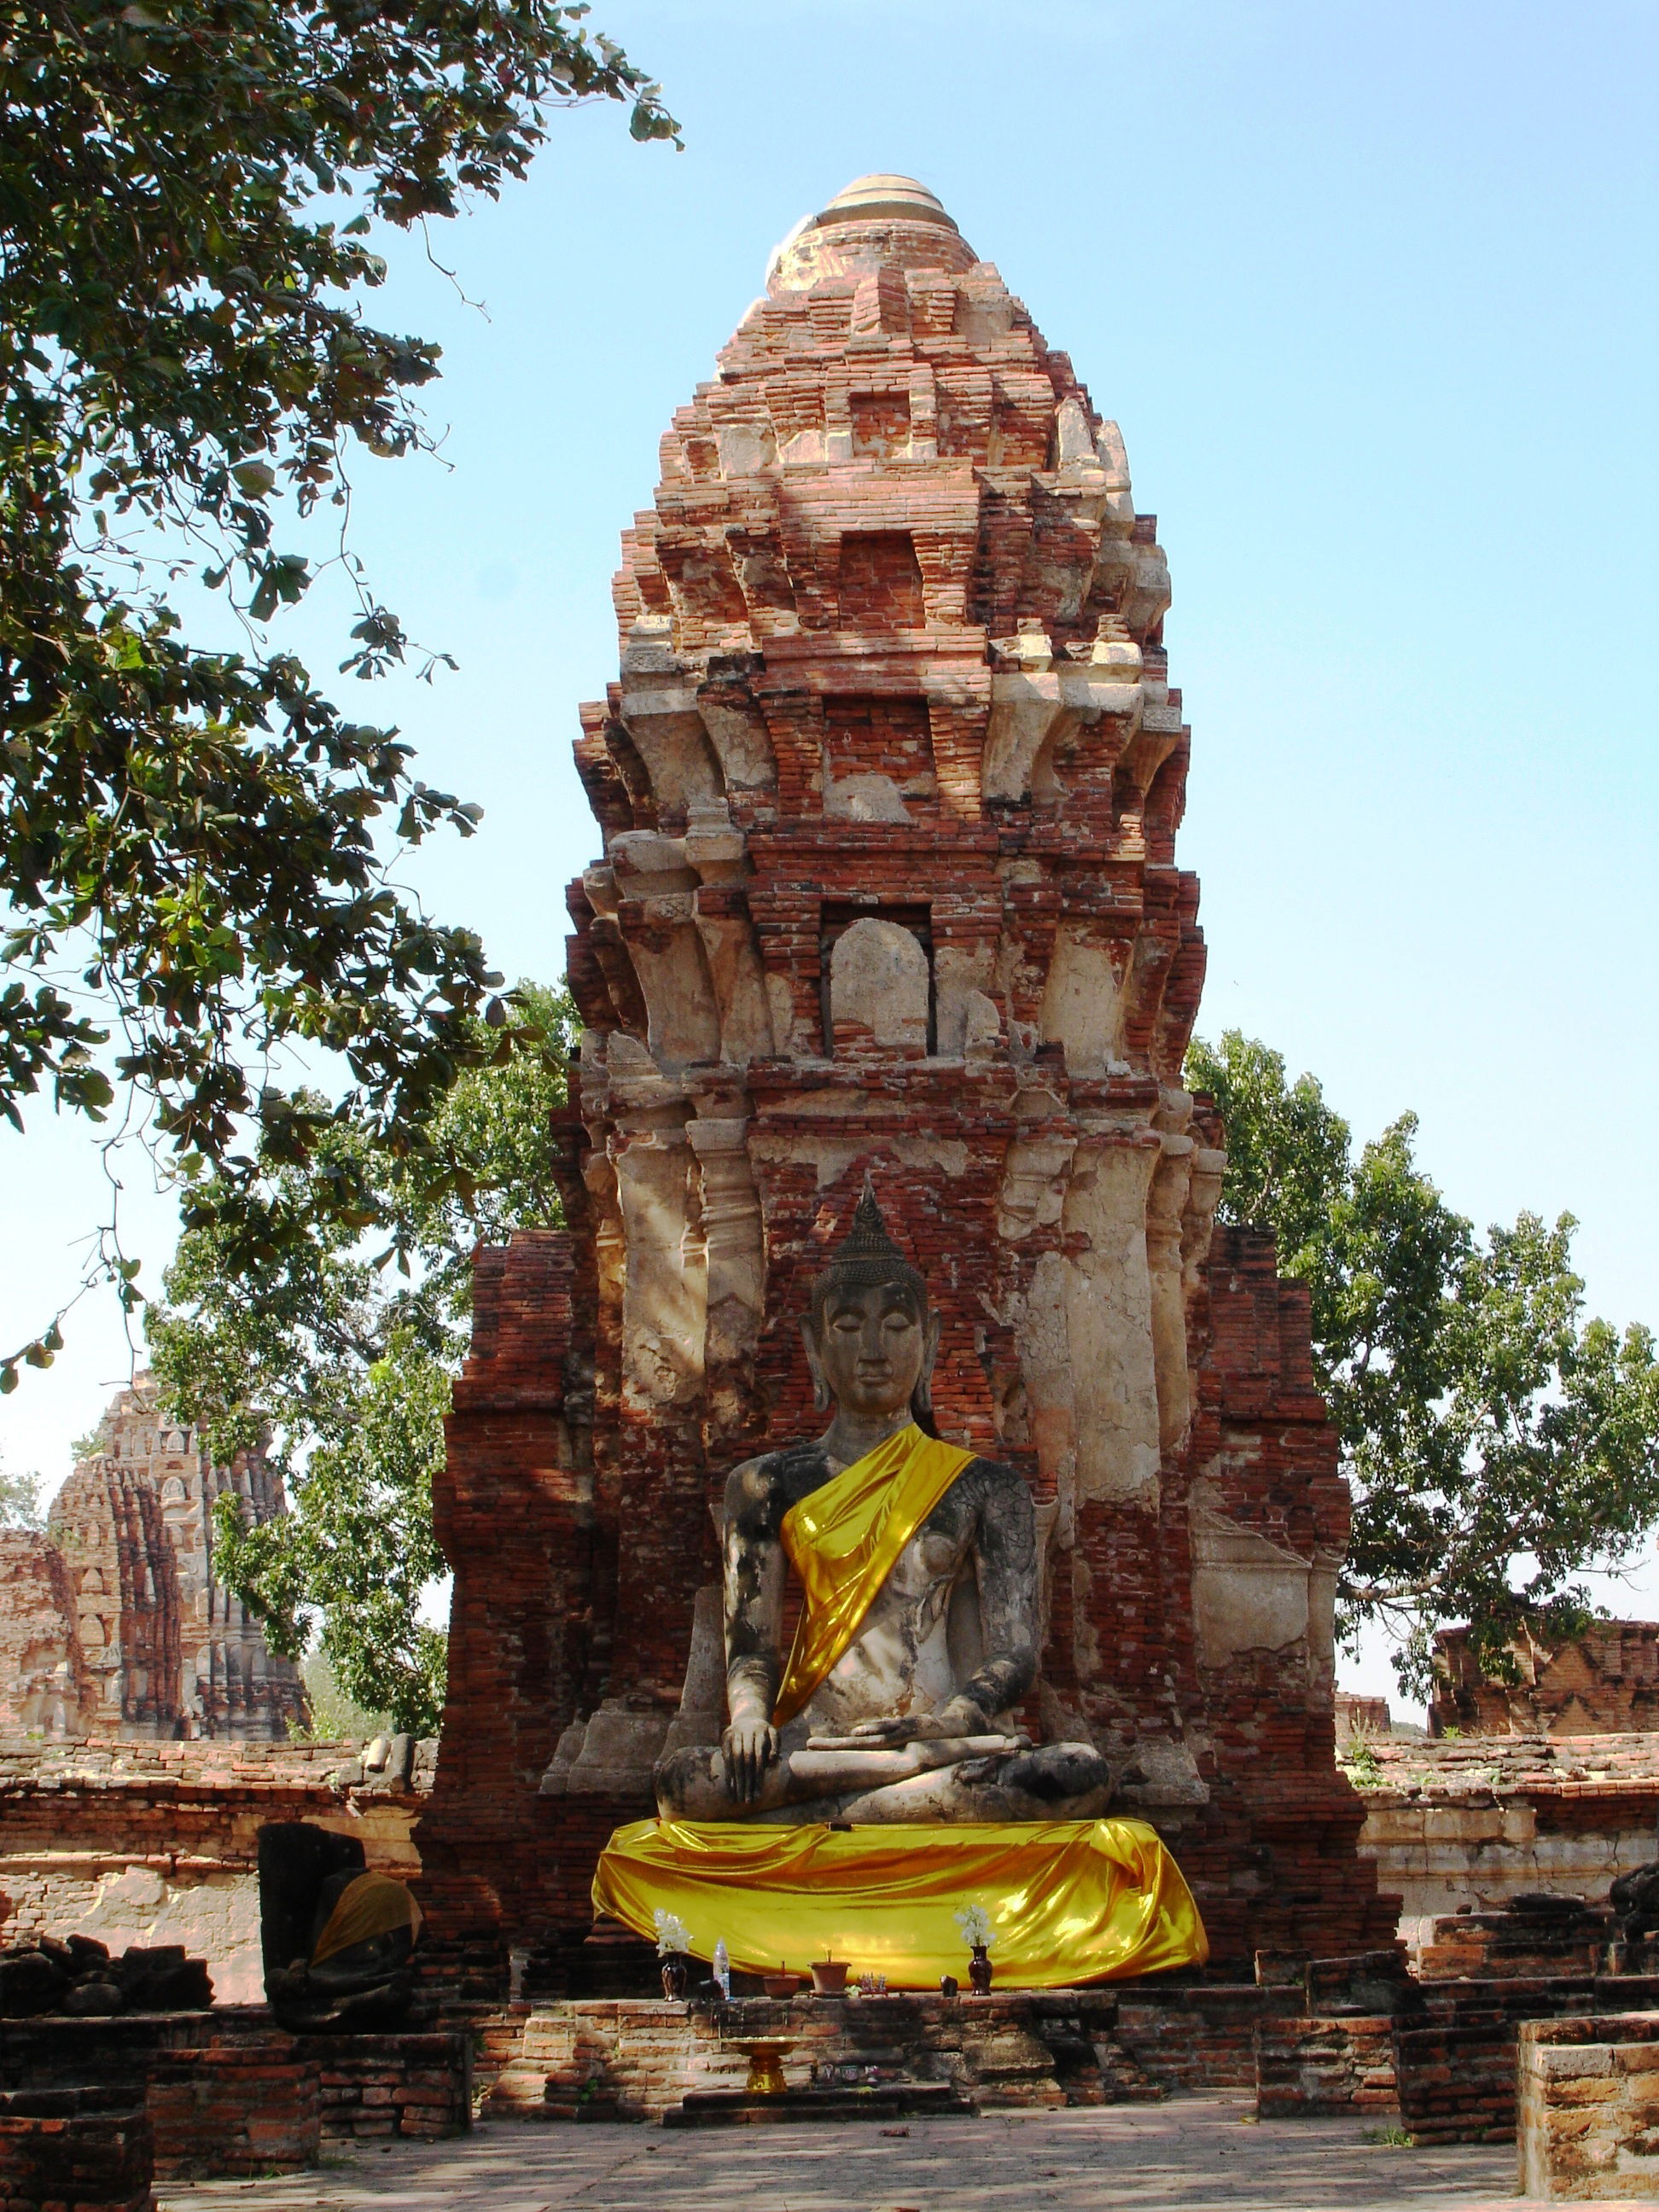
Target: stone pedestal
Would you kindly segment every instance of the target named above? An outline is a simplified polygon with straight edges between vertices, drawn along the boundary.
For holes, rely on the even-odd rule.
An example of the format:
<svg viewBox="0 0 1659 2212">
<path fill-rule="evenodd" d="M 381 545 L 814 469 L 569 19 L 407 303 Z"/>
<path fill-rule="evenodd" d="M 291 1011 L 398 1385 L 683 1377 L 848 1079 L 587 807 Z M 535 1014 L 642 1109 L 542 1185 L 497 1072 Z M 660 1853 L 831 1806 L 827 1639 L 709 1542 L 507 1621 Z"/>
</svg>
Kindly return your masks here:
<svg viewBox="0 0 1659 2212">
<path fill-rule="evenodd" d="M 1524 2024 L 1520 2030 L 1517 2065 L 1518 2186 L 1522 2194 L 1551 2202 L 1653 2202 L 1659 2197 L 1659 2011 L 1599 2014 Z"/>
<path fill-rule="evenodd" d="M 1254 2089 L 1257 2081 L 1256 2046 L 1290 2052 L 1295 2038 L 1322 2028 L 1342 2038 L 1349 2093 L 1322 2106 L 1285 2099 L 1283 2109 L 1367 2109 L 1387 2101 L 1362 2093 L 1377 2087 L 1389 2024 L 1365 2018 L 1310 2023 L 1301 1989 L 1161 1981 L 1073 1990 L 994 1990 L 988 1995 L 753 1998 L 718 2005 L 641 1999 L 570 2001 L 526 2008 L 517 2040 L 486 2100 L 491 2115 L 546 2120 L 623 2119 L 661 2121 L 672 2112 L 720 2110 L 703 2100 L 743 2100 L 750 2072 L 743 2047 L 763 2038 L 788 2043 L 782 2071 L 790 2094 L 818 2094 L 823 2113 L 852 2118 L 873 2110 L 868 2096 L 952 2100 L 976 2110 L 1047 2108 L 1158 2099 L 1176 2090 Z M 822 2102 L 830 2092 L 860 2094 L 841 2107 Z"/>
</svg>

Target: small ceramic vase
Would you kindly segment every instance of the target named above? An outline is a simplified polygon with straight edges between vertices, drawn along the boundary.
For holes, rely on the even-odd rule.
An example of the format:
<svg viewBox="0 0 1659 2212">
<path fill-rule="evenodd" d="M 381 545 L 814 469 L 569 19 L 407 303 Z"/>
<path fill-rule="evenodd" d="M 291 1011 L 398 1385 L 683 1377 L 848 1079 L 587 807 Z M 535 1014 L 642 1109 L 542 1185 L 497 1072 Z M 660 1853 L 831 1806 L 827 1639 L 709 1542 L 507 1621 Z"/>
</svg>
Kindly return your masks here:
<svg viewBox="0 0 1659 2212">
<path fill-rule="evenodd" d="M 975 1994 L 988 1994 L 992 1984 L 993 1967 L 984 1944 L 975 1944 L 972 1948 L 969 1969 L 969 1979 Z"/>
<path fill-rule="evenodd" d="M 671 2001 L 682 2001 L 685 1996 L 689 1980 L 689 1960 L 685 1953 L 672 1952 L 663 1955 L 660 1961 L 660 1972 L 665 1996 Z"/>
<path fill-rule="evenodd" d="M 954 1999 L 958 1994 L 960 1985 L 957 1978 L 946 1972 L 940 1978 L 939 1988 L 941 1996 L 947 1999 Z"/>
</svg>

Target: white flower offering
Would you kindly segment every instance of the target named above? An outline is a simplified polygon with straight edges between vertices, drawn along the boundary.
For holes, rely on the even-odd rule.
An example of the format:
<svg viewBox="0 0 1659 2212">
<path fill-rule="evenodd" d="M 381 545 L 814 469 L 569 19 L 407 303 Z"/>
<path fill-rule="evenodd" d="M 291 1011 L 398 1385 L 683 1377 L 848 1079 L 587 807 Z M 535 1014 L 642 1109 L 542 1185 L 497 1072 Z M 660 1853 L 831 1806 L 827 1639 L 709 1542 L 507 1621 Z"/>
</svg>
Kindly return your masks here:
<svg viewBox="0 0 1659 2212">
<path fill-rule="evenodd" d="M 684 1922 L 676 1915 L 662 1907 L 656 1907 L 653 1917 L 656 1933 L 658 1954 L 665 1957 L 676 1954 L 689 1954 L 691 1948 L 691 1939 Z"/>
<path fill-rule="evenodd" d="M 988 1911 L 981 1904 L 974 1903 L 957 1911 L 954 1915 L 964 1941 L 971 1948 L 988 1948 L 995 1939 Z"/>
</svg>

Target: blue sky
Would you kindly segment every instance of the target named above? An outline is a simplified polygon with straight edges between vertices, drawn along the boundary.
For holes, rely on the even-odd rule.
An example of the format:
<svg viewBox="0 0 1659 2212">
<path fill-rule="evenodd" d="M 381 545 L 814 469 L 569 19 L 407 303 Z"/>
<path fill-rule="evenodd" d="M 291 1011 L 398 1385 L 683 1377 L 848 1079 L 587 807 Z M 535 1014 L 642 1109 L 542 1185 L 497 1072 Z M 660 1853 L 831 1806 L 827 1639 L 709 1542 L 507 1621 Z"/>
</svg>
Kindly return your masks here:
<svg viewBox="0 0 1659 2212">
<path fill-rule="evenodd" d="M 598 844 L 569 760 L 576 706 L 615 673 L 609 586 L 620 527 L 653 491 L 658 437 L 756 294 L 775 240 L 856 173 L 892 167 L 927 181 L 1123 428 L 1139 508 L 1157 512 L 1174 580 L 1170 659 L 1195 735 L 1182 860 L 1200 873 L 1211 963 L 1200 1029 L 1238 1024 L 1314 1071 L 1362 1136 L 1414 1108 L 1425 1164 L 1477 1222 L 1570 1208 L 1593 1307 L 1659 1324 L 1656 822 L 1656 12 L 1651 4 L 1237 0 L 600 0 L 594 18 L 662 80 L 687 149 L 633 146 L 612 108 L 562 118 L 528 183 L 432 239 L 474 307 L 404 240 L 375 318 L 439 338 L 447 371 L 428 411 L 447 431 L 441 462 L 360 465 L 354 535 L 380 592 L 459 672 L 352 696 L 357 712 L 402 722 L 428 777 L 485 805 L 480 836 L 419 854 L 409 872 L 436 911 L 479 926 L 507 971 L 551 976 L 562 966 L 563 886 Z M 17 1265 L 0 1288 L 0 1335 L 26 1335 L 74 1271 L 69 1241 L 92 1216 L 97 1171 L 80 1137 L 34 1117 L 27 1142 L 0 1132 Z M 80 1310 L 68 1352 L 0 1408 L 0 1452 L 57 1481 L 125 1360 L 113 1314 Z M 134 1168 L 131 1215 L 153 1279 L 170 1231 Z M 322 595 L 289 634 L 325 669 L 342 658 Z M 1659 1607 L 1656 1576 L 1614 1608 Z"/>
</svg>

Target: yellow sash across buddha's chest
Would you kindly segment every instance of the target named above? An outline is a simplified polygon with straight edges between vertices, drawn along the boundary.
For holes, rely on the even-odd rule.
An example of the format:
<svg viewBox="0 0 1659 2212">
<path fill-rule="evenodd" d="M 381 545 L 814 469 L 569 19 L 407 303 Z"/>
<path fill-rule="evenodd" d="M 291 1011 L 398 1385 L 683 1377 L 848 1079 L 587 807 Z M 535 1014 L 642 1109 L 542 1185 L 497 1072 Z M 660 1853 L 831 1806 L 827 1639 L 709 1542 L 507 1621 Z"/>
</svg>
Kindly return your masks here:
<svg viewBox="0 0 1659 2212">
<path fill-rule="evenodd" d="M 782 1546 L 804 1588 L 805 1602 L 772 1714 L 775 1726 L 793 1719 L 846 1651 L 905 1546 L 974 1455 L 970 1450 L 929 1437 L 913 1423 L 787 1509 L 780 1527 Z"/>
</svg>

